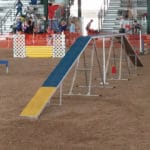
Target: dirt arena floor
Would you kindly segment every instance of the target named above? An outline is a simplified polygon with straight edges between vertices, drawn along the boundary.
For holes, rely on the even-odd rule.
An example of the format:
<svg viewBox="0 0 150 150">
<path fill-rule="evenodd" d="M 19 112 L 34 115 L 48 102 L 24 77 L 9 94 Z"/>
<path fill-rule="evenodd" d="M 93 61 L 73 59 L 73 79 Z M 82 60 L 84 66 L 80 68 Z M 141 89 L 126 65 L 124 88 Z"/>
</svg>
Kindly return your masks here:
<svg viewBox="0 0 150 150">
<path fill-rule="evenodd" d="M 59 97 L 56 93 L 52 100 L 52 105 L 47 106 L 41 115 L 38 120 L 23 118 L 19 116 L 19 115 L 23 109 L 35 93 L 45 80 L 51 71 L 59 61 L 59 59 L 53 58 L 13 58 L 12 50 L 0 50 L 0 58 L 9 60 L 9 73 L 6 74 L 4 66 L 0 66 L 0 143 L 0 150 L 149 150 L 150 148 L 150 54 L 140 56 L 144 66 L 143 68 L 138 68 L 137 75 L 126 81 L 115 81 L 112 85 L 117 88 L 99 88 L 99 96 L 92 96 L 88 97 L 78 96 L 71 96 L 63 95 L 63 102 L 62 106 L 56 105 L 54 104 L 58 104 Z M 65 81 L 64 86 L 70 83 Z"/>
</svg>

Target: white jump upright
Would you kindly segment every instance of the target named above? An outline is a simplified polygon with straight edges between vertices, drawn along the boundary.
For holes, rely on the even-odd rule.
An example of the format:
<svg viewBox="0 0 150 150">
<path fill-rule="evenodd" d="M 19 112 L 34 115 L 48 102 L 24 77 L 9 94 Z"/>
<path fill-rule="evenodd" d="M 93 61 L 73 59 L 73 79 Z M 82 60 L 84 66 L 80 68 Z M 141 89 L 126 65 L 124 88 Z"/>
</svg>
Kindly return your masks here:
<svg viewBox="0 0 150 150">
<path fill-rule="evenodd" d="M 65 39 L 65 35 L 62 31 L 62 34 L 54 34 L 53 37 L 53 57 L 64 57 L 66 48 Z"/>
<path fill-rule="evenodd" d="M 18 57 L 22 58 L 26 57 L 25 48 L 25 35 L 23 34 L 15 34 L 13 37 L 13 57 Z"/>
</svg>

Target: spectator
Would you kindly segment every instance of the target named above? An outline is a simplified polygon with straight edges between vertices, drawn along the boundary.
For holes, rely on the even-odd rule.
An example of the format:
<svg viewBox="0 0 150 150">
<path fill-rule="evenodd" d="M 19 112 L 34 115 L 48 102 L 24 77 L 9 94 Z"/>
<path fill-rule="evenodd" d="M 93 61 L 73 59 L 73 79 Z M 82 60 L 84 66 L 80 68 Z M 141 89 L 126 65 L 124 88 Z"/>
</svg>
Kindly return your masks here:
<svg viewBox="0 0 150 150">
<path fill-rule="evenodd" d="M 65 31 L 67 27 L 67 25 L 65 21 L 63 20 L 62 20 L 59 27 L 60 31 L 61 32 Z"/>
<path fill-rule="evenodd" d="M 124 28 L 124 23 L 125 21 L 123 16 L 120 16 L 120 27 L 123 28 Z"/>
<path fill-rule="evenodd" d="M 91 27 L 91 25 L 93 21 L 93 19 L 91 19 L 89 23 L 88 23 L 86 27 L 86 31 L 89 32 L 92 30 Z"/>
<path fill-rule="evenodd" d="M 22 23 L 21 18 L 18 18 L 16 26 L 16 31 L 20 32 L 21 30 L 22 32 Z"/>
<path fill-rule="evenodd" d="M 141 25 L 136 21 L 138 20 L 134 20 L 134 22 L 132 26 L 132 30 L 133 34 L 139 33 L 138 32 L 140 29 L 141 31 Z"/>
<path fill-rule="evenodd" d="M 37 4 L 37 0 L 31 0 L 30 4 L 32 5 L 36 5 Z"/>
<path fill-rule="evenodd" d="M 75 33 L 75 25 L 74 21 L 71 21 L 69 29 L 70 33 Z"/>
<path fill-rule="evenodd" d="M 91 25 L 93 21 L 93 20 L 92 18 L 88 24 L 87 23 L 86 30 L 88 35 L 97 34 L 98 32 L 98 31 L 91 28 Z"/>
<path fill-rule="evenodd" d="M 125 27 L 125 21 L 123 16 L 121 16 L 120 19 L 120 26 L 119 33 L 125 33 L 126 32 Z"/>
<path fill-rule="evenodd" d="M 16 17 L 20 12 L 21 17 L 22 15 L 22 9 L 23 5 L 21 1 L 22 0 L 18 0 L 17 4 L 16 2 L 17 13 L 16 11 Z"/>
<path fill-rule="evenodd" d="M 34 25 L 31 18 L 27 21 L 27 23 L 25 29 L 25 33 L 27 33 L 32 34 L 33 32 Z"/>
</svg>

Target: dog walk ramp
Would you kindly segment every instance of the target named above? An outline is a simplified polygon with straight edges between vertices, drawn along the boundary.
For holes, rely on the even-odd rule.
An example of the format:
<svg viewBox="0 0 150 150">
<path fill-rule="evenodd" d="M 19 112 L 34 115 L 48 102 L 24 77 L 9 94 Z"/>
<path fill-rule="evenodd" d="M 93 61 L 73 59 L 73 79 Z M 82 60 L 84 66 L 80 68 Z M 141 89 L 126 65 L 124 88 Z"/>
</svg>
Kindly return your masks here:
<svg viewBox="0 0 150 150">
<path fill-rule="evenodd" d="M 36 93 L 31 100 L 27 105 L 23 111 L 22 112 L 20 116 L 23 116 L 37 118 L 39 116 L 45 107 L 48 101 L 51 97 L 55 91 L 56 89 L 57 88 L 49 87 L 41 87 Z"/>
<path fill-rule="evenodd" d="M 132 46 L 128 40 L 126 36 L 123 36 L 124 46 L 125 44 L 125 50 L 130 59 L 134 65 L 139 67 L 143 67 L 143 65 L 140 59 L 136 53 L 135 52 Z"/>
<path fill-rule="evenodd" d="M 42 87 L 40 87 L 33 97 L 29 102 L 21 113 L 20 116 L 24 117 L 37 118 L 38 118 L 51 98 L 54 94 L 59 86 L 60 86 L 62 82 L 65 78 L 78 58 L 82 53 L 85 49 L 89 42 L 90 42 L 91 38 L 90 36 L 82 37 L 81 35 L 71 47 L 64 57 L 61 60 L 50 74 L 43 84 Z"/>
</svg>

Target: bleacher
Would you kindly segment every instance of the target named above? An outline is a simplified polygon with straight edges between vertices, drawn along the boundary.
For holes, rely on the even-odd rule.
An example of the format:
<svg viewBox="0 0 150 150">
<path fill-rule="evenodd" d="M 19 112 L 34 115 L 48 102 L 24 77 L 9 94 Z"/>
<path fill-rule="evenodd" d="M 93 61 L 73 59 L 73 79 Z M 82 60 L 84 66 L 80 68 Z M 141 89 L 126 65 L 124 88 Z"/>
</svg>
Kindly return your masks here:
<svg viewBox="0 0 150 150">
<path fill-rule="evenodd" d="M 14 23 L 15 19 L 16 9 L 15 5 L 17 1 L 18 0 L 0 0 L 0 33 L 1 35 L 10 33 L 12 29 L 9 27 Z M 27 7 L 28 6 L 30 6 L 29 2 L 31 1 L 22 0 L 21 1 L 23 4 L 23 12 L 24 14 Z M 44 6 L 38 5 L 36 6 L 40 8 L 41 11 L 41 7 L 42 7 Z M 38 4 L 39 2 L 41 0 L 38 0 Z"/>
</svg>

